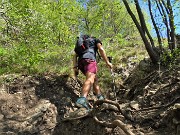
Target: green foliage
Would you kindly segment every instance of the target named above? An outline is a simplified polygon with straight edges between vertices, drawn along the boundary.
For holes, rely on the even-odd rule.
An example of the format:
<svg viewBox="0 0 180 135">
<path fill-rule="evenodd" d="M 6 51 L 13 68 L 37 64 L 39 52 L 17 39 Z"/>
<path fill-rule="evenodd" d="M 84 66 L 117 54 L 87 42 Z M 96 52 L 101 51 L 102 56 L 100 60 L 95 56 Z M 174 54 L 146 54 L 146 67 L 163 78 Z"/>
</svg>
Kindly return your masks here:
<svg viewBox="0 0 180 135">
<path fill-rule="evenodd" d="M 37 69 L 34 69 L 34 66 L 39 63 L 39 62 L 43 60 L 43 55 L 39 52 L 38 51 L 36 47 L 36 49 L 32 47 L 27 47 L 26 45 L 22 44 L 21 45 L 17 45 L 12 48 L 8 50 L 6 50 L 2 48 L 0 49 L 3 50 L 0 55 L 1 57 L 1 73 L 6 72 L 21 72 L 28 70 L 26 71 L 30 73 L 32 72 L 36 72 Z"/>
<path fill-rule="evenodd" d="M 7 71 L 6 68 L 7 70 L 6 66 L 7 68 L 8 59 L 7 54 L 8 56 L 8 51 L 5 49 L 1 47 L 0 48 L 0 62 L 1 60 L 0 65 L 1 68 L 0 69 L 0 74 L 1 74 Z M 3 69 L 3 67 L 4 67 L 4 68 Z"/>
<path fill-rule="evenodd" d="M 11 1 L 7 6 L 12 9 L 6 11 L 7 16 L 9 16 L 10 20 L 7 20 L 11 23 L 10 27 L 12 27 L 18 31 L 18 33 L 13 33 L 13 31 L 8 32 L 13 39 L 15 35 L 17 40 L 18 39 L 23 42 L 37 44 L 41 43 L 52 44 L 57 44 L 61 45 L 63 44 L 67 44 L 72 41 L 70 39 L 77 33 L 78 25 L 78 21 L 76 21 L 78 16 L 79 8 L 75 1 L 66 1 L 53 2 L 49 0 L 50 1 L 42 1 L 38 0 L 34 1 L 29 0 L 29 1 L 23 0 L 25 1 Z"/>
<path fill-rule="evenodd" d="M 39 73 L 52 72 L 65 73 L 70 74 L 71 70 L 72 54 L 72 50 L 73 50 L 72 46 L 67 47 L 65 46 L 57 46 L 59 45 L 54 46 L 50 46 L 47 48 L 43 49 L 39 47 L 29 46 L 28 46 L 24 44 L 19 44 L 21 45 L 16 45 L 11 48 L 12 49 L 7 50 L 3 48 L 0 48 L 1 68 L 0 73 L 3 74 L 1 73 L 12 72 L 10 73 L 18 72 L 31 74 L 32 73 Z"/>
<path fill-rule="evenodd" d="M 113 56 L 115 64 L 117 62 L 121 62 L 122 57 L 125 57 L 126 53 L 121 49 L 132 44 L 128 41 L 127 43 L 126 37 L 134 37 L 138 35 L 136 28 L 131 19 L 128 15 L 122 3 L 117 0 L 110 1 L 106 0 L 102 1 L 98 0 L 92 1 L 61 0 L 57 1 L 47 0 L 23 0 L 19 1 L 13 0 L 3 0 L 1 3 L 1 9 L 2 15 L 0 18 L 0 39 L 0 59 L 1 57 L 0 66 L 1 64 L 0 74 L 11 72 L 35 73 L 56 72 L 63 74 L 71 74 L 72 70 L 72 57 L 75 40 L 77 35 L 82 32 L 86 33 L 86 32 L 101 38 L 108 56 Z M 134 52 L 128 54 L 134 56 Z M 135 11 L 135 9 L 132 5 L 133 10 Z M 111 39 L 114 42 L 110 43 Z M 78 2 L 84 3 L 82 5 Z M 100 75 L 104 76 L 101 72 Z"/>
<path fill-rule="evenodd" d="M 74 44 L 74 39 L 78 32 L 79 22 L 78 20 L 80 15 L 81 8 L 75 0 L 63 1 L 53 1 L 49 0 L 45 1 L 37 0 L 27 0 L 17 1 L 13 0 L 9 1 L 5 0 L 1 1 L 2 7 L 2 16 L 0 17 L 0 21 L 3 25 L 0 26 L 0 30 L 1 54 L 1 60 L 0 64 L 2 65 L 1 73 L 10 72 L 25 72 L 29 73 L 42 72 L 56 71 L 56 72 L 60 70 L 64 72 L 68 71 L 68 68 L 63 68 L 66 63 L 68 65 L 72 55 L 68 53 L 72 52 Z"/>
<path fill-rule="evenodd" d="M 178 48 L 176 49 L 172 52 L 169 51 L 165 53 L 161 56 L 161 59 L 160 64 L 164 66 L 168 66 L 170 68 L 175 64 L 177 64 L 176 60 L 180 59 L 179 55 L 180 57 L 180 49 Z"/>
<path fill-rule="evenodd" d="M 116 39 L 116 35 L 118 37 L 119 34 L 122 35 L 122 39 L 124 36 L 131 35 L 131 36 L 138 33 L 136 28 L 130 17 L 131 16 L 127 16 L 127 12 L 125 9 L 124 5 L 120 1 L 116 0 L 108 1 L 110 0 L 96 0 L 94 1 L 88 1 L 85 3 L 83 3 L 87 5 L 84 8 L 84 12 L 82 12 L 83 21 L 80 23 L 82 23 L 80 29 L 83 33 L 87 33 L 91 34 L 95 36 L 101 36 L 101 38 L 112 38 Z M 132 4 L 132 10 L 135 11 L 135 9 Z"/>
</svg>

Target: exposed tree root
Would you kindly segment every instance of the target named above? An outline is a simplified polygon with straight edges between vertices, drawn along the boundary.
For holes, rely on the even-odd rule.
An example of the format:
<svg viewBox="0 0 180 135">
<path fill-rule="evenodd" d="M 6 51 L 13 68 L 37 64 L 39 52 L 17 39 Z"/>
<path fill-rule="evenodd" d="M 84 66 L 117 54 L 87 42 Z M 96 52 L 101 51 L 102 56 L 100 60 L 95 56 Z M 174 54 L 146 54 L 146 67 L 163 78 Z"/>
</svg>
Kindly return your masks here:
<svg viewBox="0 0 180 135">
<path fill-rule="evenodd" d="M 97 120 L 99 119 L 95 116 L 93 117 L 95 121 L 101 125 L 111 128 L 114 128 L 118 126 L 119 127 L 128 135 L 136 135 L 130 131 L 131 130 L 127 128 L 126 123 L 125 125 L 122 121 L 118 120 L 115 120 L 111 123 L 104 121 Z"/>
<path fill-rule="evenodd" d="M 81 108 L 77 110 L 71 113 L 73 113 L 74 114 L 79 116 L 74 117 L 68 116 L 69 117 L 65 117 L 61 120 L 64 121 L 71 121 L 80 119 L 84 118 L 88 116 L 89 116 L 93 115 L 91 113 L 91 111 L 87 111 L 85 108 Z M 78 114 L 81 114 L 80 117 Z M 69 113 L 69 115 L 70 115 L 70 114 Z"/>
<path fill-rule="evenodd" d="M 152 107 L 142 109 L 138 110 L 130 110 L 133 112 L 144 111 L 151 110 L 155 109 L 166 108 L 176 103 L 178 99 L 179 101 L 180 97 L 177 97 L 177 98 L 173 100 L 173 101 L 168 104 L 160 106 Z"/>
<path fill-rule="evenodd" d="M 92 111 L 90 111 L 81 116 L 75 117 L 76 118 L 67 117 L 62 120 L 63 121 L 70 121 L 84 118 L 88 116 L 93 117 L 96 122 L 102 125 L 110 128 L 114 128 L 118 126 L 119 127 L 128 135 L 136 135 L 130 131 L 131 130 L 127 128 L 126 123 L 125 125 L 122 121 L 115 119 L 117 120 L 115 120 L 111 123 L 104 121 L 97 120 L 99 119 L 96 116 L 97 112 L 96 114 L 98 107 L 96 106 L 101 105 L 104 103 L 105 103 L 116 106 L 117 108 L 116 108 L 112 106 L 105 106 L 107 107 L 103 109 L 105 110 L 112 109 L 117 111 L 118 108 L 118 110 L 121 114 L 123 114 L 121 109 L 118 103 L 110 100 L 99 100 L 95 102 L 94 105 L 94 109 L 93 107 Z"/>
<path fill-rule="evenodd" d="M 122 113 L 122 109 L 121 111 L 120 107 L 118 103 L 111 100 L 99 100 L 94 103 L 94 108 L 95 108 L 99 105 L 104 104 L 102 103 L 107 103 L 113 105 L 117 107 L 120 113 Z M 116 110 L 115 107 L 114 110 Z M 107 109 L 109 109 L 108 107 Z M 111 109 L 112 109 L 112 108 L 111 107 Z"/>
<path fill-rule="evenodd" d="M 91 115 L 89 114 L 91 113 L 89 113 L 85 114 L 85 115 L 73 118 L 71 117 L 66 117 L 62 119 L 63 122 L 67 121 L 71 121 L 80 119 L 84 118 Z"/>
<path fill-rule="evenodd" d="M 98 105 L 102 105 L 103 103 L 107 103 L 113 105 L 113 106 L 108 105 L 107 104 L 103 110 L 110 110 L 108 109 L 112 110 L 122 112 L 118 103 L 115 102 L 110 100 L 99 100 L 94 103 L 94 108 L 90 111 L 88 111 L 81 116 L 78 116 L 74 118 L 75 117 L 66 117 L 61 120 L 64 121 L 69 121 L 74 120 L 81 119 L 85 117 L 90 116 L 92 117 L 95 116 L 98 108 L 97 107 Z M 80 113 L 78 112 L 82 110 L 76 110 L 78 111 L 73 112 L 77 114 L 78 113 Z M 85 109 L 84 111 L 86 111 Z"/>
</svg>

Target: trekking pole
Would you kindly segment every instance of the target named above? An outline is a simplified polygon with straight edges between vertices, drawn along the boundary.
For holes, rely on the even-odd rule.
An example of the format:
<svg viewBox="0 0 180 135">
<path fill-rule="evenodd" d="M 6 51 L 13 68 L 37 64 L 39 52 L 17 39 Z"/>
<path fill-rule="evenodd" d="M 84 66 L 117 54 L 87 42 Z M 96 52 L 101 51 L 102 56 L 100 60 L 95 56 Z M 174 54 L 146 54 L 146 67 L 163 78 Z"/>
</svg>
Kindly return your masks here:
<svg viewBox="0 0 180 135">
<path fill-rule="evenodd" d="M 115 79 L 114 73 L 112 67 L 110 70 L 111 73 L 113 86 L 112 91 L 114 94 L 115 99 L 117 102 L 116 92 Z M 112 63 L 112 57 L 108 57 L 110 63 Z"/>
</svg>

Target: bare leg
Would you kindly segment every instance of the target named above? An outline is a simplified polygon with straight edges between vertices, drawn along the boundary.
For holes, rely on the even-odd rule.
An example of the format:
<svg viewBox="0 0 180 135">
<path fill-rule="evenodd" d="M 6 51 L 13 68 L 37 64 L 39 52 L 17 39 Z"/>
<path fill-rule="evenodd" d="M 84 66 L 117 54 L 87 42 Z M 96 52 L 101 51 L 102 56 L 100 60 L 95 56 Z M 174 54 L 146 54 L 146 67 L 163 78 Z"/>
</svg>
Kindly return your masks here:
<svg viewBox="0 0 180 135">
<path fill-rule="evenodd" d="M 82 88 L 82 92 L 81 96 L 86 97 L 87 97 L 88 93 L 89 93 L 90 89 L 94 82 L 96 74 L 89 72 L 87 72 L 86 75 L 86 79 L 84 83 Z"/>
<path fill-rule="evenodd" d="M 99 78 L 95 77 L 95 80 L 93 84 L 93 89 L 96 95 L 102 94 L 101 93 L 100 88 L 98 84 L 98 79 Z"/>
</svg>

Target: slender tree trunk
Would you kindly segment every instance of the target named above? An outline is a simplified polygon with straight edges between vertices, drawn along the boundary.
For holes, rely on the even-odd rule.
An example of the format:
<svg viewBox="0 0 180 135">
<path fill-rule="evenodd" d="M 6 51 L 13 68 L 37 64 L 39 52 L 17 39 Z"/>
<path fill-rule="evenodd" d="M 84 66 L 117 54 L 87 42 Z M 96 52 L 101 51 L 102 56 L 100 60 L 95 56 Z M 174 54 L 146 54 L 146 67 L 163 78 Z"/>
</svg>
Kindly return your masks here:
<svg viewBox="0 0 180 135">
<path fill-rule="evenodd" d="M 158 40 L 159 46 L 159 47 L 162 53 L 162 43 L 159 31 L 154 19 L 154 17 L 152 11 L 151 4 L 151 0 L 148 0 L 148 4 L 151 18 L 152 22 L 156 32 Z"/>
<path fill-rule="evenodd" d="M 136 5 L 136 7 L 139 17 L 142 29 L 143 29 L 144 34 L 148 34 L 147 35 L 150 41 L 152 46 L 154 47 L 154 42 L 147 28 L 144 17 L 139 4 L 138 0 L 134 0 L 134 1 Z"/>
<path fill-rule="evenodd" d="M 171 42 L 170 39 L 170 31 L 168 23 L 167 16 L 161 3 L 159 3 L 156 1 L 157 6 L 160 14 L 161 14 L 163 21 L 166 27 L 167 39 L 168 39 L 169 48 L 169 49 L 173 48 L 171 46 L 171 44 L 169 44 Z"/>
<path fill-rule="evenodd" d="M 127 1 L 128 0 L 123 0 L 123 2 L 128 12 L 135 24 L 140 33 L 140 34 L 145 45 L 147 51 L 153 63 L 157 63 L 159 60 L 159 55 L 154 51 L 152 47 L 148 41 L 148 40 L 145 35 L 143 30 L 142 29 L 142 28 L 138 22 L 135 16 L 131 10 Z"/>
<path fill-rule="evenodd" d="M 172 50 L 171 50 L 172 52 L 175 48 L 175 32 L 174 21 L 174 17 L 172 8 L 170 0 L 167 0 L 167 8 L 168 8 L 170 12 L 169 11 L 170 15 L 169 13 L 169 19 L 170 21 L 169 22 L 171 30 L 170 32 L 171 42 Z"/>
<path fill-rule="evenodd" d="M 162 3 L 168 15 L 169 14 L 170 14 L 166 4 L 165 4 L 164 0 L 161 0 Z"/>
</svg>

